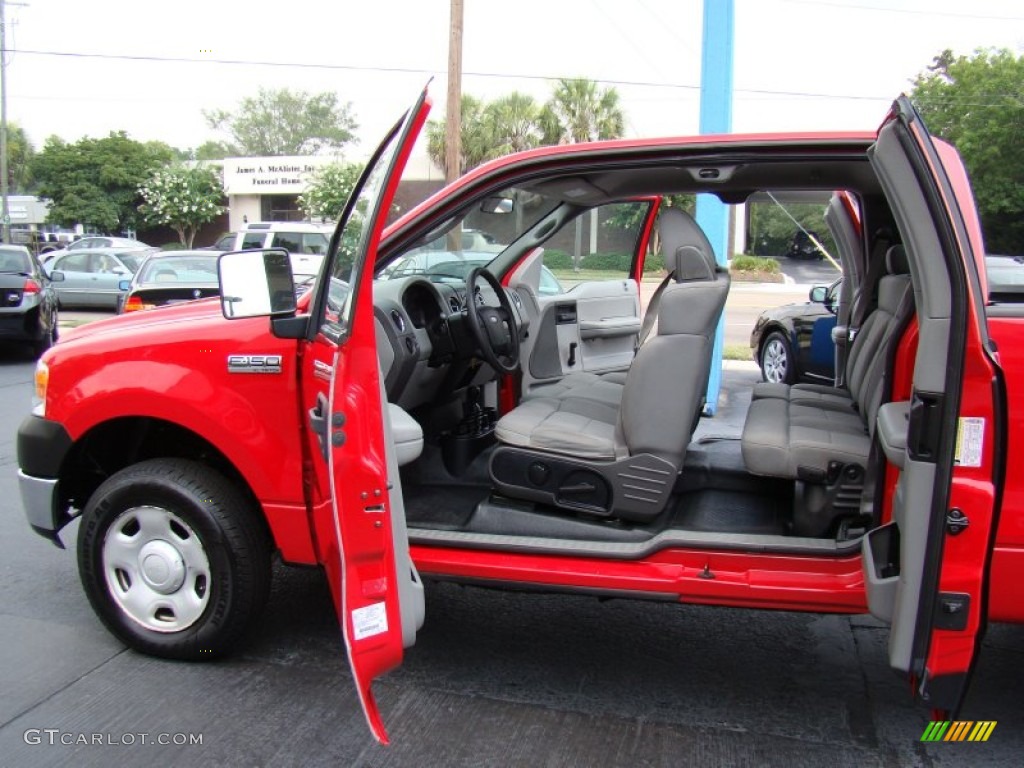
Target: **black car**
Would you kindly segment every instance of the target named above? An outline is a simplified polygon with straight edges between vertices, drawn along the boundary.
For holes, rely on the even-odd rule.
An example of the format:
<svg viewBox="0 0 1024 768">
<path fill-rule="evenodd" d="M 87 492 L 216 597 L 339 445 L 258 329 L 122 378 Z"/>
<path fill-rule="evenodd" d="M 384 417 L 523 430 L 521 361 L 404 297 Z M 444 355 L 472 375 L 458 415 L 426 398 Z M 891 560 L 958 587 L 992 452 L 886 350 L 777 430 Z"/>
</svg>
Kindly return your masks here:
<svg viewBox="0 0 1024 768">
<path fill-rule="evenodd" d="M 790 384 L 800 381 L 832 384 L 835 374 L 834 361 L 835 347 L 831 334 L 836 322 L 836 312 L 842 280 L 838 280 L 829 286 L 816 286 L 811 289 L 808 302 L 789 304 L 767 310 L 760 315 L 753 330 L 750 343 L 755 361 L 760 365 L 764 381 Z"/>
<path fill-rule="evenodd" d="M 36 357 L 47 349 L 58 339 L 58 311 L 56 294 L 51 286 L 51 280 L 36 257 L 23 246 L 11 245 L 0 245 L 0 322 L 0 339 L 25 343 Z"/>
</svg>

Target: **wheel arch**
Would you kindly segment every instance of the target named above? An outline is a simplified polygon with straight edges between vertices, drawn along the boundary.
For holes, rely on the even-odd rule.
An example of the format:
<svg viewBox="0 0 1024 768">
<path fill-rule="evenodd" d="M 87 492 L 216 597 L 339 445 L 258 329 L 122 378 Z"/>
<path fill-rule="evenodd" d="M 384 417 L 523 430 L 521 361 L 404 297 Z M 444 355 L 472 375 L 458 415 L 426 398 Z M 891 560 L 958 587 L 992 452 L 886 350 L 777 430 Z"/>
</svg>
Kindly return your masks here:
<svg viewBox="0 0 1024 768">
<path fill-rule="evenodd" d="M 152 417 L 132 416 L 112 419 L 95 425 L 73 443 L 61 465 L 58 485 L 61 505 L 83 510 L 96 489 L 110 476 L 124 468 L 148 459 L 165 458 L 180 458 L 196 461 L 215 470 L 245 495 L 270 541 L 277 542 L 263 506 L 242 472 L 215 446 L 202 436 L 176 423 Z"/>
<path fill-rule="evenodd" d="M 763 349 L 768 339 L 772 334 L 777 332 L 784 336 L 792 348 L 795 341 L 795 331 L 791 323 L 789 326 L 780 320 L 774 319 L 767 322 L 763 329 L 758 343 L 757 352 L 757 362 L 759 366 L 762 364 Z"/>
</svg>

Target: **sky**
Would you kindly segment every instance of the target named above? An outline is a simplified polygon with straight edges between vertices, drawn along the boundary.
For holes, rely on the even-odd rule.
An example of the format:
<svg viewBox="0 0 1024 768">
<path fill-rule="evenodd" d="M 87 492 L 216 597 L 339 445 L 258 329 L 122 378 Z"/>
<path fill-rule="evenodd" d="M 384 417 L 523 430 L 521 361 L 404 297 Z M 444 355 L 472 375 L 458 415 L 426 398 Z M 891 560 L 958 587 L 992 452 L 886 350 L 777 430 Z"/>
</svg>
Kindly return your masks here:
<svg viewBox="0 0 1024 768">
<path fill-rule="evenodd" d="M 432 76 L 433 119 L 443 118 L 448 50 L 449 0 L 368 0 L 352 1 L 176 0 L 172 3 L 126 0 L 8 0 L 7 116 L 25 129 L 37 149 L 53 133 L 69 141 L 122 129 L 139 141 L 160 140 L 182 149 L 223 137 L 208 127 L 202 110 L 234 107 L 261 87 L 334 92 L 353 107 L 359 143 L 345 154 L 355 161 L 368 154 Z M 734 132 L 876 129 L 892 101 L 945 48 L 962 55 L 990 46 L 1024 53 L 1024 4 L 1012 0 L 735 0 Z M 703 0 L 464 0 L 463 91 L 489 100 L 518 89 L 545 101 L 555 78 L 583 76 L 617 88 L 626 114 L 626 136 L 683 135 L 697 133 Z"/>
</svg>

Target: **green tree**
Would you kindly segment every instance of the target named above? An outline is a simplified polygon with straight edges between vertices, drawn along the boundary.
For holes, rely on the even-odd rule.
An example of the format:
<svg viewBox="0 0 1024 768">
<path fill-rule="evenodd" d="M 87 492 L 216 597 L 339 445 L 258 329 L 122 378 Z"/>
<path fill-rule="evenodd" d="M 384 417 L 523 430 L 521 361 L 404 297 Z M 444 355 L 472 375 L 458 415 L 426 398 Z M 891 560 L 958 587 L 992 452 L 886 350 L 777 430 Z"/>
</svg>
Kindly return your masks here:
<svg viewBox="0 0 1024 768">
<path fill-rule="evenodd" d="M 195 235 L 202 225 L 213 220 L 225 210 L 223 205 L 224 195 L 220 176 L 216 169 L 205 165 L 190 166 L 182 164 L 173 164 L 153 171 L 138 190 L 144 202 L 139 208 L 147 223 L 170 226 L 177 232 L 181 243 L 186 248 L 192 248 Z"/>
<path fill-rule="evenodd" d="M 613 88 L 600 88 L 595 81 L 582 78 L 568 79 L 564 78 L 557 81 L 551 97 L 544 107 L 540 119 L 543 132 L 543 144 L 576 143 L 622 137 L 624 129 L 625 117 L 620 105 L 618 92 Z"/>
<path fill-rule="evenodd" d="M 299 206 L 310 219 L 337 221 L 361 173 L 361 167 L 357 164 L 338 162 L 323 166 L 310 175 L 306 191 L 299 196 Z"/>
<path fill-rule="evenodd" d="M 787 251 L 800 227 L 814 234 L 833 258 L 837 258 L 836 246 L 824 218 L 826 203 L 760 202 L 748 203 L 750 249 L 754 255 L 783 256 Z M 793 218 L 799 223 L 799 227 L 794 223 Z"/>
<path fill-rule="evenodd" d="M 31 165 L 32 159 L 35 153 L 34 148 L 27 135 L 21 127 L 15 123 L 7 123 L 7 145 L 8 179 L 9 188 L 12 194 L 25 194 L 31 187 L 32 182 Z"/>
<path fill-rule="evenodd" d="M 209 140 L 205 142 L 192 151 L 192 159 L 201 162 L 205 162 L 219 160 L 229 157 L 236 157 L 243 154 L 238 147 L 229 142 Z"/>
<path fill-rule="evenodd" d="M 49 137 L 31 163 L 31 171 L 36 181 L 36 194 L 52 202 L 47 220 L 68 228 L 78 224 L 105 232 L 116 232 L 138 228 L 144 222 L 138 209 L 142 201 L 138 188 L 155 168 L 164 166 L 175 158 L 175 150 L 159 142 L 140 143 L 131 139 L 123 132 L 111 132 L 105 139 L 84 138 L 74 143 L 68 143 L 55 136 Z"/>
<path fill-rule="evenodd" d="M 540 146 L 543 135 L 539 120 L 540 108 L 531 96 L 516 91 L 486 105 L 483 112 L 483 119 L 490 132 L 492 143 L 491 158 L 522 151 Z"/>
<path fill-rule="evenodd" d="M 1024 253 L 1024 95 L 1024 56 L 1016 56 L 1008 50 L 978 50 L 971 56 L 956 56 L 947 49 L 936 57 L 932 65 L 915 79 L 911 95 L 931 132 L 957 146 L 970 175 L 988 250 L 997 253 Z"/>
<path fill-rule="evenodd" d="M 226 131 L 236 148 L 244 155 L 269 156 L 315 154 L 323 150 L 338 150 L 354 140 L 354 131 L 358 126 L 352 114 L 350 104 L 340 104 L 336 94 L 328 92 L 313 94 L 284 88 L 277 90 L 260 89 L 257 96 L 243 99 L 234 113 L 224 110 L 203 111 L 204 116 L 212 129 Z"/>
<path fill-rule="evenodd" d="M 460 101 L 461 107 L 461 119 L 460 142 L 461 146 L 459 175 L 463 174 L 494 156 L 491 129 L 484 117 L 485 105 L 483 101 L 468 94 L 463 94 Z M 445 120 L 427 122 L 428 154 L 432 161 L 447 173 Z"/>
</svg>

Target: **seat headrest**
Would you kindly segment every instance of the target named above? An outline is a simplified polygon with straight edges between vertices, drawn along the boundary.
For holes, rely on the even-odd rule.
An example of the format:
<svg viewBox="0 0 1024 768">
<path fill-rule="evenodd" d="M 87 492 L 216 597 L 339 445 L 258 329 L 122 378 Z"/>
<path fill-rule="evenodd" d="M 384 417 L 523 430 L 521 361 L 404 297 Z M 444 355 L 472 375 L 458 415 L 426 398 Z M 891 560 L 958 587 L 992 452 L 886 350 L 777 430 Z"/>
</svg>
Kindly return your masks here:
<svg viewBox="0 0 1024 768">
<path fill-rule="evenodd" d="M 909 274 L 909 262 L 903 245 L 893 245 L 886 251 L 886 265 L 888 274 Z"/>
<path fill-rule="evenodd" d="M 713 249 L 703 230 L 689 214 L 677 208 L 666 208 L 661 211 L 658 224 L 661 240 L 661 248 L 667 272 L 675 272 L 677 282 L 714 279 L 717 266 Z"/>
</svg>

